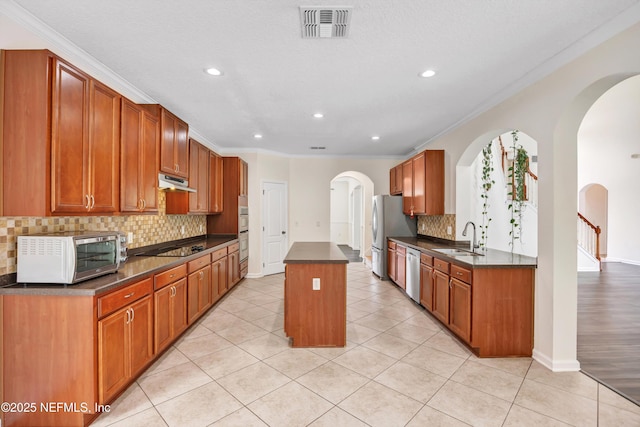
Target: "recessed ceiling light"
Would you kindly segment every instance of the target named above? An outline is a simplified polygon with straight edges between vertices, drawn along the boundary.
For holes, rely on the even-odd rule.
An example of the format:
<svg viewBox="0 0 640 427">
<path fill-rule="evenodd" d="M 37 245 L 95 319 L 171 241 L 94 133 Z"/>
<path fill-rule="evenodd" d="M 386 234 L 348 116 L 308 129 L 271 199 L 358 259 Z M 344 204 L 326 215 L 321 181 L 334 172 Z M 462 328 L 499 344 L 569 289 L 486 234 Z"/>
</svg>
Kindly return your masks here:
<svg viewBox="0 0 640 427">
<path fill-rule="evenodd" d="M 264 136 L 261 134 L 254 134 L 254 138 L 256 139 L 260 139 Z"/>
<path fill-rule="evenodd" d="M 318 113 L 320 112 L 316 113 L 312 116 L 315 118 L 323 118 L 324 116 L 324 114 L 322 113 Z"/>
<path fill-rule="evenodd" d="M 434 70 L 425 70 L 425 71 L 419 74 L 419 76 L 424 77 L 431 77 L 435 75 L 436 74 Z"/>
<path fill-rule="evenodd" d="M 380 138 L 380 136 L 374 135 L 376 136 L 372 136 L 371 139 L 375 141 L 379 140 Z"/>
<path fill-rule="evenodd" d="M 205 69 L 205 72 L 213 76 L 221 76 L 223 73 L 219 69 L 215 68 L 207 68 L 209 69 Z"/>
</svg>

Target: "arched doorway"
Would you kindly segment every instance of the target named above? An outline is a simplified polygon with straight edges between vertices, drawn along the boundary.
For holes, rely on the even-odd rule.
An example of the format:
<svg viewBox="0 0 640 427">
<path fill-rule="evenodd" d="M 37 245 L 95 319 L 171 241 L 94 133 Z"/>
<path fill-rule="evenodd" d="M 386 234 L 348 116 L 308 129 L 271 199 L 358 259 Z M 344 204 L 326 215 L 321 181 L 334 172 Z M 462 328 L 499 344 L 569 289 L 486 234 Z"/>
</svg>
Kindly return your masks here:
<svg viewBox="0 0 640 427">
<path fill-rule="evenodd" d="M 330 240 L 335 243 L 347 245 L 355 250 L 359 250 L 362 257 L 371 255 L 371 236 L 370 230 L 371 204 L 374 188 L 373 181 L 367 176 L 357 171 L 347 171 L 337 175 L 331 180 L 330 187 Z"/>
</svg>

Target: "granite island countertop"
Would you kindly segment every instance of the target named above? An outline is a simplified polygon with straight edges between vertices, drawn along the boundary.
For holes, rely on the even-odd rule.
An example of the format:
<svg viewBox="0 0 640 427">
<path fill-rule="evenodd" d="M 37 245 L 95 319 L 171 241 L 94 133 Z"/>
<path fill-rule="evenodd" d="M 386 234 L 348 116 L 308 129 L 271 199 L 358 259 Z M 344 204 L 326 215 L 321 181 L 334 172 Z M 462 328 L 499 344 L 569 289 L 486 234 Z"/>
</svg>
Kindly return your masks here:
<svg viewBox="0 0 640 427">
<path fill-rule="evenodd" d="M 329 242 L 294 242 L 286 256 L 283 262 L 286 264 L 324 264 L 349 263 L 348 259 L 338 247 L 335 243 Z"/>
<path fill-rule="evenodd" d="M 0 295 L 61 295 L 96 296 L 137 281 L 155 273 L 180 265 L 204 255 L 238 242 L 238 238 L 234 235 L 207 235 L 171 242 L 164 242 L 156 246 L 176 244 L 185 245 L 202 245 L 204 249 L 192 255 L 182 257 L 178 256 L 136 256 L 136 253 L 142 252 L 142 248 L 131 249 L 128 259 L 117 272 L 108 274 L 71 285 L 38 283 L 34 284 L 17 283 L 8 285 L 0 288 Z"/>
<path fill-rule="evenodd" d="M 470 245 L 454 245 L 445 241 L 425 238 L 405 237 L 387 237 L 393 241 L 411 247 L 431 256 L 476 268 L 519 268 L 526 267 L 537 268 L 537 258 L 493 249 L 479 250 L 477 249 L 483 256 L 454 255 L 444 254 L 433 249 L 446 248 L 459 248 L 468 250 Z"/>
</svg>

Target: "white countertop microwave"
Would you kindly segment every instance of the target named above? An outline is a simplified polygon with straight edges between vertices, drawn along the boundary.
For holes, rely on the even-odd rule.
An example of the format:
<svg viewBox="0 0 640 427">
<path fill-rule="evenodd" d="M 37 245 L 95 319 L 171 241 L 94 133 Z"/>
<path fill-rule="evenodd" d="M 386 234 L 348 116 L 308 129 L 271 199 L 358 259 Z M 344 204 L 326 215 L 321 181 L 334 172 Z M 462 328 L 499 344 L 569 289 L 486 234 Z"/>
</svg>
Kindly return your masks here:
<svg viewBox="0 0 640 427">
<path fill-rule="evenodd" d="M 105 274 L 116 272 L 127 257 L 126 235 L 115 231 L 98 232 L 86 232 L 67 232 L 48 234 L 18 236 L 17 243 L 17 283 L 26 283 L 72 284 Z"/>
</svg>

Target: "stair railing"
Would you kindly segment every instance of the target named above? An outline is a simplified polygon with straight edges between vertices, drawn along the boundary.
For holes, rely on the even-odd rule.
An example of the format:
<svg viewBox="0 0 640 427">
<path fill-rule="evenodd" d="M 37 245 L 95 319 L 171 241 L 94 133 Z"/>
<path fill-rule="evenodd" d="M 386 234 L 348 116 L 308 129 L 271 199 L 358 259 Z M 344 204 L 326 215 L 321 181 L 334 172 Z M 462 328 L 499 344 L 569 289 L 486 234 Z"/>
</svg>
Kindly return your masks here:
<svg viewBox="0 0 640 427">
<path fill-rule="evenodd" d="M 601 228 L 593 224 L 581 214 L 578 212 L 577 226 L 578 238 L 578 244 L 601 263 L 600 248 L 600 240 Z M 601 265 L 599 269 L 602 269 Z"/>
</svg>

